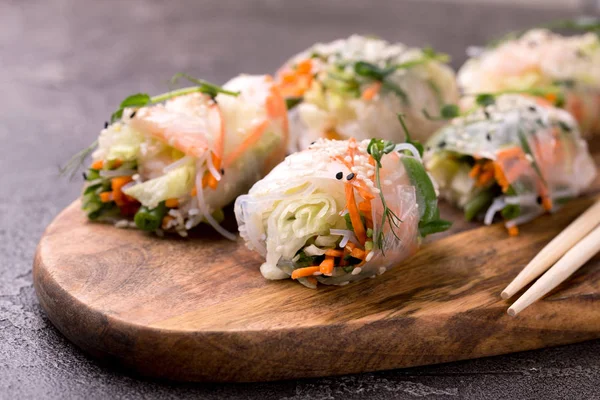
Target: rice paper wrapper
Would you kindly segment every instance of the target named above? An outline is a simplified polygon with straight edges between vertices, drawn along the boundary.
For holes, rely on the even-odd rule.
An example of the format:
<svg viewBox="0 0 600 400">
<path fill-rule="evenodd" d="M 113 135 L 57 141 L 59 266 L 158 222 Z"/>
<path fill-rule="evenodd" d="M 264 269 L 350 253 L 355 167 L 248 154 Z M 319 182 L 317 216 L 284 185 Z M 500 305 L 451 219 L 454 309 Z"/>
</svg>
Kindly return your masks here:
<svg viewBox="0 0 600 400">
<path fill-rule="evenodd" d="M 436 152 L 448 151 L 463 155 L 489 159 L 497 163 L 516 194 L 512 196 L 506 196 L 506 204 L 517 204 L 521 206 L 521 216 L 512 221 L 508 221 L 507 226 L 518 224 L 534 218 L 544 212 L 537 196 L 544 192 L 556 205 L 569 198 L 576 197 L 591 184 L 597 172 L 586 142 L 581 137 L 577 122 L 568 112 L 547 105 L 529 97 L 514 95 L 504 95 L 497 99 L 496 104 L 477 111 L 465 117 L 458 118 L 435 134 L 427 144 L 426 163 Z M 517 151 L 505 152 L 510 148 L 517 148 Z"/>
<path fill-rule="evenodd" d="M 293 257 L 311 237 L 330 235 L 330 229 L 347 229 L 342 215 L 345 209 L 345 187 L 350 170 L 345 163 L 328 155 L 326 142 L 333 147 L 343 147 L 346 141 L 321 141 L 307 150 L 289 156 L 263 179 L 255 184 L 248 194 L 238 198 L 235 204 L 235 211 L 240 233 L 249 248 L 264 256 L 267 261 L 261 267 L 262 274 L 268 279 L 288 279 L 294 269 Z M 319 282 L 331 285 L 344 285 L 350 282 L 376 276 L 397 265 L 417 251 L 421 241 L 418 228 L 420 218 L 415 189 L 411 184 L 398 153 L 392 153 L 383 157 L 381 172 L 382 191 L 387 204 L 402 221 L 393 234 L 387 221 L 382 227 L 383 206 L 379 194 L 371 201 L 374 238 L 383 230 L 383 250 L 374 248 L 372 257 L 358 269 L 348 272 L 336 267 L 332 276 L 315 276 Z M 299 278 L 306 286 L 313 287 L 305 278 Z M 356 191 L 356 203 L 364 200 Z M 341 172 L 344 177 L 340 180 L 335 177 Z M 366 148 L 367 140 L 359 144 Z"/>
</svg>

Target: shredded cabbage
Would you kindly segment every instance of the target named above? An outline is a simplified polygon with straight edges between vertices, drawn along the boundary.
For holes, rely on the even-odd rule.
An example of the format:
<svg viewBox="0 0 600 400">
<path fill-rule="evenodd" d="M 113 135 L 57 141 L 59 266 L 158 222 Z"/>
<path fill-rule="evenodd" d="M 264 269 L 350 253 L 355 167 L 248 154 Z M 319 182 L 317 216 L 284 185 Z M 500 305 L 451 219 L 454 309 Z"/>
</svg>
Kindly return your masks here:
<svg viewBox="0 0 600 400">
<path fill-rule="evenodd" d="M 194 182 L 195 168 L 192 162 L 172 170 L 162 176 L 132 186 L 124 190 L 124 193 L 137 199 L 143 205 L 151 209 L 157 207 L 160 202 L 170 198 L 179 198 L 191 192 Z"/>
</svg>

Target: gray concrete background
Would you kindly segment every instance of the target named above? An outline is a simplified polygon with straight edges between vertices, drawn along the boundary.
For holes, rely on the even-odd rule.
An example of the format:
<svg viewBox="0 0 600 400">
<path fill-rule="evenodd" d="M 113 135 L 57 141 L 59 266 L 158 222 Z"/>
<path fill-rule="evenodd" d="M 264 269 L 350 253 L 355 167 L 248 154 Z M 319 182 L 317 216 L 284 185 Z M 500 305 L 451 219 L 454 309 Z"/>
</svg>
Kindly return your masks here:
<svg viewBox="0 0 600 400">
<path fill-rule="evenodd" d="M 0 399 L 33 398 L 115 398 L 358 399 L 418 398 L 599 398 L 600 370 L 600 341 L 450 364 L 352 376 L 260 384 L 218 385 L 177 384 L 135 378 L 111 366 L 100 366 L 68 342 L 50 325 L 39 306 L 32 285 L 31 265 L 35 247 L 44 228 L 59 211 L 77 197 L 80 184 L 58 178 L 57 169 L 72 154 L 91 142 L 117 103 L 128 94 L 140 91 L 159 92 L 173 73 L 183 71 L 220 83 L 240 72 L 256 73 L 273 71 L 286 57 L 318 40 L 329 40 L 355 32 L 376 34 L 413 45 L 432 45 L 453 55 L 455 66 L 463 62 L 465 45 L 479 43 L 506 30 L 578 13 L 573 1 L 562 5 L 554 1 L 544 9 L 497 4 L 479 5 L 450 2 L 326 0 L 174 1 L 148 1 L 0 0 L 0 263 Z"/>
</svg>

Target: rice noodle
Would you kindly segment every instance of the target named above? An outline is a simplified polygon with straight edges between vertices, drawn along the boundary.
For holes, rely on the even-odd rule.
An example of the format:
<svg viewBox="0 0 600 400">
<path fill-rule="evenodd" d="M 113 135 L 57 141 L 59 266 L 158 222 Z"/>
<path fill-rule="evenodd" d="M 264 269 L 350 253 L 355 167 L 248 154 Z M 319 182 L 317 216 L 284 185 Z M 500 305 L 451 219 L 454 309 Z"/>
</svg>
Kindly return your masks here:
<svg viewBox="0 0 600 400">
<path fill-rule="evenodd" d="M 236 235 L 228 231 L 221 226 L 214 218 L 210 213 L 207 205 L 204 200 L 202 184 L 202 174 L 199 170 L 196 176 L 196 182 L 197 194 L 198 206 L 200 211 L 202 215 L 211 226 L 218 232 L 223 236 L 228 239 L 234 241 L 236 240 Z"/>
<path fill-rule="evenodd" d="M 215 168 L 212 158 L 212 153 L 210 153 L 207 158 L 206 164 L 211 174 L 217 181 L 221 181 L 221 175 L 219 171 Z"/>
<path fill-rule="evenodd" d="M 413 145 L 409 143 L 399 143 L 401 144 L 397 144 L 394 150 L 395 152 L 407 150 L 411 152 L 414 158 L 415 158 L 421 162 L 421 157 L 419 152 L 414 145 Z"/>
<path fill-rule="evenodd" d="M 348 242 L 349 241 L 350 241 L 357 245 L 361 245 L 357 238 L 353 232 L 349 230 L 339 229 L 330 229 L 330 235 L 342 236 L 343 238 L 341 242 L 340 243 L 340 247 L 344 248 Z"/>
<path fill-rule="evenodd" d="M 492 204 L 488 209 L 485 215 L 484 220 L 484 224 L 487 225 L 491 225 L 491 224 L 496 213 L 502 210 L 506 205 L 504 196 L 494 199 L 494 200 Z"/>
<path fill-rule="evenodd" d="M 533 211 L 528 214 L 525 214 L 518 217 L 514 219 L 510 220 L 505 223 L 506 228 L 509 228 L 526 223 L 536 218 L 544 213 L 544 210 L 541 208 L 536 211 Z"/>
<path fill-rule="evenodd" d="M 509 196 L 508 195 L 505 199 L 506 204 L 517 205 L 530 205 L 537 204 L 537 196 L 532 194 L 532 195 Z"/>
<path fill-rule="evenodd" d="M 193 160 L 193 157 L 189 156 L 185 156 L 178 160 L 177 160 L 170 164 L 164 167 L 163 170 L 164 173 L 167 173 Z"/>
</svg>

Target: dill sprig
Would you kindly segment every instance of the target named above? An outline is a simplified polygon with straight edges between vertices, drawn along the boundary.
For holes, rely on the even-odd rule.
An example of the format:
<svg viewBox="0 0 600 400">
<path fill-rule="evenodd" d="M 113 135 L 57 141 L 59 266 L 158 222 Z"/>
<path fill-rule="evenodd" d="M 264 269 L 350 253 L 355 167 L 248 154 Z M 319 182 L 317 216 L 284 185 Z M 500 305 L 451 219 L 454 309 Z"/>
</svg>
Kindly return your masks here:
<svg viewBox="0 0 600 400">
<path fill-rule="evenodd" d="M 386 220 L 390 226 L 390 229 L 393 235 L 398 239 L 400 239 L 395 230 L 402 222 L 401 218 L 396 215 L 388 206 L 382 189 L 380 177 L 380 170 L 382 167 L 381 160 L 383 156 L 394 151 L 395 147 L 395 143 L 379 139 L 371 139 L 367 147 L 367 153 L 371 155 L 376 162 L 375 169 L 375 175 L 377 188 L 379 189 L 379 194 L 383 207 L 383 211 L 380 230 L 375 241 L 375 245 L 385 254 L 383 245 L 384 241 L 384 228 Z"/>
<path fill-rule="evenodd" d="M 78 170 L 85 160 L 94 150 L 98 144 L 98 140 L 95 140 L 91 145 L 85 148 L 74 155 L 63 167 L 59 167 L 59 173 L 64 176 L 67 175 L 69 179 L 73 179 Z"/>
</svg>

